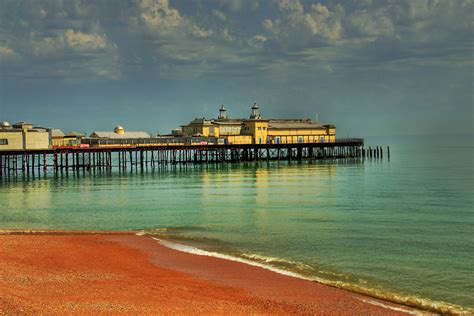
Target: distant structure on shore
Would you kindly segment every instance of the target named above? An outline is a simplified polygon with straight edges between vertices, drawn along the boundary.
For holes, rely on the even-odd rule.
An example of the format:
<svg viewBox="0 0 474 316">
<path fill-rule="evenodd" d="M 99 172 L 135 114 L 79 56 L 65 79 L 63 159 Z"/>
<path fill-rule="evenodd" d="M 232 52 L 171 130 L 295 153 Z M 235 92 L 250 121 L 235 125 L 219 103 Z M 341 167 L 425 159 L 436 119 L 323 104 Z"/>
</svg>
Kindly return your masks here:
<svg viewBox="0 0 474 316">
<path fill-rule="evenodd" d="M 286 144 L 309 143 L 330 143 L 335 142 L 336 127 L 332 125 L 323 125 L 309 119 L 263 119 L 259 107 L 255 102 L 251 108 L 249 119 L 235 118 L 230 118 L 224 105 L 220 106 L 218 118 L 213 119 L 197 118 L 178 129 L 172 130 L 171 134 L 152 137 L 149 133 L 142 131 L 126 131 L 124 127 L 118 126 L 112 131 L 94 131 L 88 137 L 76 132 L 65 134 L 60 129 L 52 128 L 33 127 L 33 123 L 19 122 L 12 126 L 7 122 L 2 122 L 0 126 L 0 150 L 18 150 L 89 147 L 144 146 L 183 145 L 200 145 L 213 144 L 220 145 L 233 144 L 237 145 L 258 144 Z"/>
<path fill-rule="evenodd" d="M 196 118 L 188 124 L 181 126 L 183 135 L 190 136 L 215 137 L 221 140 L 225 144 L 279 144 L 304 143 L 335 142 L 335 137 L 336 129 L 334 125 L 322 125 L 309 119 L 263 119 L 260 113 L 257 103 L 254 103 L 251 109 L 251 113 L 249 119 L 228 119 L 227 110 L 223 104 L 219 110 L 219 116 L 215 119 Z"/>
</svg>

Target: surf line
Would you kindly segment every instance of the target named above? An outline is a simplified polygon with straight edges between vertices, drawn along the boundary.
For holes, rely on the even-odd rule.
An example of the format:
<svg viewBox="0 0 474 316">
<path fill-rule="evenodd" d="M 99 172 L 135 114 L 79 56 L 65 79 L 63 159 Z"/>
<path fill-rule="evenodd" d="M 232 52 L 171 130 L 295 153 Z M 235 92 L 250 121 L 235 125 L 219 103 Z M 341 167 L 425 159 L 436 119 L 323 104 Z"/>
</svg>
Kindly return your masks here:
<svg viewBox="0 0 474 316">
<path fill-rule="evenodd" d="M 215 252 L 208 251 L 200 249 L 195 247 L 171 242 L 161 239 L 154 237 L 151 237 L 162 245 L 168 248 L 178 251 L 195 255 L 212 257 L 241 263 L 249 265 L 254 266 L 274 272 L 279 274 L 296 278 L 309 281 L 315 281 L 324 285 L 331 286 L 323 282 L 319 282 L 317 279 L 309 278 L 297 273 L 288 271 L 271 266 L 245 259 Z M 368 299 L 357 298 L 366 303 L 376 305 L 387 309 L 404 312 L 415 315 L 423 315 L 423 313 L 402 308 L 387 305 L 377 301 Z"/>
</svg>

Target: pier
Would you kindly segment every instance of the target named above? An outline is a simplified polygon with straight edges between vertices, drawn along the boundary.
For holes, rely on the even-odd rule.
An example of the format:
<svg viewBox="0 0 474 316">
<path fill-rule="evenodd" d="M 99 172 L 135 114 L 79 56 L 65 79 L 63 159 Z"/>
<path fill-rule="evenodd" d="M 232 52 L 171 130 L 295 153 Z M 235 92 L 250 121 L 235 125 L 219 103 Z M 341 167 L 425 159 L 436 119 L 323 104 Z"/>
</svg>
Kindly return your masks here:
<svg viewBox="0 0 474 316">
<path fill-rule="evenodd" d="M 119 147 L 121 146 L 78 148 L 61 148 L 41 150 L 28 150 L 0 151 L 0 177 L 5 177 L 53 172 L 54 174 L 75 172 L 101 170 L 110 171 L 114 169 L 120 171 L 153 169 L 161 166 L 183 164 L 222 163 L 230 163 L 260 161 L 292 161 L 351 158 L 383 159 L 384 154 L 381 146 L 365 148 L 363 139 L 357 138 L 338 139 L 334 142 L 324 143 L 262 144 L 250 144 L 238 145 L 234 144 L 190 145 L 137 146 Z M 387 146 L 387 159 L 390 159 L 390 152 Z"/>
</svg>

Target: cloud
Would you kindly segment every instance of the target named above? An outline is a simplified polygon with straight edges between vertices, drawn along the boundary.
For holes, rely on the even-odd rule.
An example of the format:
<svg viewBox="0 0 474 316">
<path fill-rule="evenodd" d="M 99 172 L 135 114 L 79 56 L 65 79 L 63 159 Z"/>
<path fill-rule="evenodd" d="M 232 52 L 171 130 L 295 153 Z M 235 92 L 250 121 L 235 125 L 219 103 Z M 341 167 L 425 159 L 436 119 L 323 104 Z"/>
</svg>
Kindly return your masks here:
<svg viewBox="0 0 474 316">
<path fill-rule="evenodd" d="M 254 47 L 257 48 L 263 48 L 264 43 L 269 39 L 263 35 L 259 34 L 252 37 L 249 41 L 249 45 Z"/>
<path fill-rule="evenodd" d="M 278 2 L 278 6 L 281 11 L 286 11 L 292 13 L 297 13 L 301 14 L 304 13 L 304 8 L 302 4 L 301 4 L 299 0 L 293 1 L 295 0 L 281 0 Z"/>
<path fill-rule="evenodd" d="M 211 30 L 207 30 L 200 27 L 196 25 L 193 25 L 191 28 L 191 33 L 195 36 L 199 38 L 207 38 L 213 35 L 215 31 Z"/>
<path fill-rule="evenodd" d="M 157 31 L 163 30 L 180 26 L 183 20 L 181 15 L 178 10 L 170 7 L 168 0 L 141 0 L 139 3 L 139 8 L 141 13 L 141 17 L 147 26 L 151 29 Z"/>
<path fill-rule="evenodd" d="M 238 13 L 244 11 L 256 11 L 260 4 L 258 0 L 220 0 L 220 5 L 223 9 L 232 13 Z"/>
<path fill-rule="evenodd" d="M 222 21 L 226 21 L 227 19 L 227 18 L 224 12 L 223 12 L 219 10 L 214 9 L 213 11 L 212 9 L 212 14 L 220 20 Z"/>
<path fill-rule="evenodd" d="M 267 35 L 274 41 L 289 50 L 295 49 L 299 49 L 321 40 L 325 41 L 336 42 L 342 38 L 342 27 L 341 20 L 343 11 L 342 6 L 336 6 L 332 11 L 326 6 L 319 3 L 313 4 L 308 8 L 304 7 L 299 0 L 294 1 L 286 0 L 279 0 L 278 7 L 281 13 L 275 20 L 265 19 L 262 23 L 263 28 L 267 31 Z"/>
<path fill-rule="evenodd" d="M 2 59 L 10 59 L 15 57 L 16 55 L 16 53 L 10 47 L 4 46 L 0 46 L 0 55 Z"/>
<path fill-rule="evenodd" d="M 94 52 L 106 49 L 113 46 L 104 35 L 86 33 L 69 29 L 60 31 L 55 37 L 45 37 L 32 43 L 34 53 L 37 55 L 44 55 L 59 52 L 67 51 L 71 52 L 84 53 Z"/>
<path fill-rule="evenodd" d="M 390 18 L 387 16 L 379 12 L 375 12 L 371 13 L 364 11 L 360 11 L 352 14 L 349 18 L 349 24 L 352 30 L 357 33 L 358 36 L 366 37 L 372 39 L 382 36 L 387 36 L 387 37 L 395 35 L 395 28 Z"/>
</svg>

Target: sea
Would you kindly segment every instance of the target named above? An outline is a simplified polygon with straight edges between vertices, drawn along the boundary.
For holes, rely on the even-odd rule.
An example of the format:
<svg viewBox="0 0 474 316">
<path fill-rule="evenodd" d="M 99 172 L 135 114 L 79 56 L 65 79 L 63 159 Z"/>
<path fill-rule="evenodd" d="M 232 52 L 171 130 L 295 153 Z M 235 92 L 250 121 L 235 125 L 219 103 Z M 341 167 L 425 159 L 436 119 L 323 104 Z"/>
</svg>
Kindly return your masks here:
<svg viewBox="0 0 474 316">
<path fill-rule="evenodd" d="M 295 162 L 282 161 L 170 166 L 142 171 L 53 174 L 31 177 L 3 177 L 0 181 L 0 229 L 20 229 L 135 230 L 173 245 L 176 249 L 219 256 L 260 265 L 267 268 L 368 295 L 444 313 L 474 313 L 474 148 L 472 136 L 440 138 L 414 136 L 410 137 L 367 137 L 366 146 L 382 145 L 385 151 L 383 159 L 354 158 Z M 385 152 L 388 144 L 391 150 L 390 161 Z"/>
</svg>

